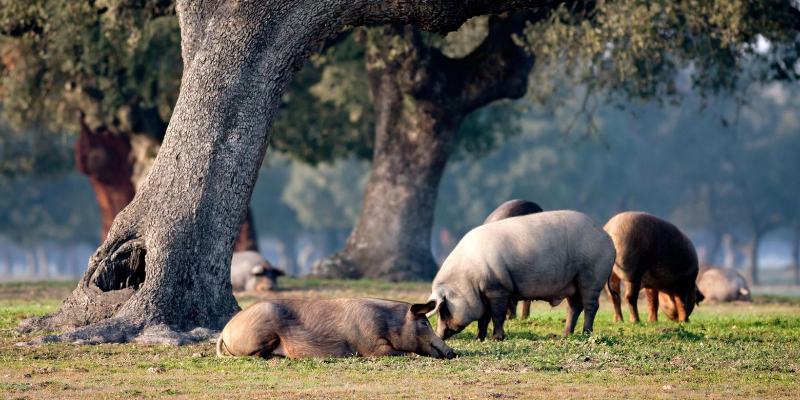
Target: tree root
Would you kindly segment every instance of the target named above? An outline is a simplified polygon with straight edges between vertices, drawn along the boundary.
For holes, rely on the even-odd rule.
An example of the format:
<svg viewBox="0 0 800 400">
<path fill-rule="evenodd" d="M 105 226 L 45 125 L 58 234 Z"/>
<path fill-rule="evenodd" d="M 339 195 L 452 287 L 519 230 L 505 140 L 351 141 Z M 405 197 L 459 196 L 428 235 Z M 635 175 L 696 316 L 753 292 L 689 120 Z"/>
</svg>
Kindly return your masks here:
<svg viewBox="0 0 800 400">
<path fill-rule="evenodd" d="M 20 346 L 28 346 L 49 343 L 70 343 L 84 345 L 92 345 L 110 343 L 129 343 L 156 344 L 180 346 L 186 344 L 202 341 L 218 335 L 219 331 L 201 327 L 195 328 L 189 331 L 177 331 L 164 324 L 148 326 L 141 322 L 119 317 L 114 317 L 100 322 L 61 333 L 39 336 L 27 342 L 16 343 Z"/>
</svg>

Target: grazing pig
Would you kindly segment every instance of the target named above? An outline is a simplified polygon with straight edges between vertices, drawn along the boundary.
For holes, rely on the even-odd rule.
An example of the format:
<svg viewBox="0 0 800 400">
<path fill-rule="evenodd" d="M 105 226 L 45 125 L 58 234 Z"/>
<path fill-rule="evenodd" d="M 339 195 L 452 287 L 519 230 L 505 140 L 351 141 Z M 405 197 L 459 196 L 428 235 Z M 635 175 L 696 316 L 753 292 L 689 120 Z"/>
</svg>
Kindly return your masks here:
<svg viewBox="0 0 800 400">
<path fill-rule="evenodd" d="M 617 253 L 612 275 L 607 289 L 614 305 L 615 321 L 622 321 L 620 291 L 620 281 L 625 285 L 626 293 L 625 297 L 629 307 L 631 322 L 639 322 L 638 308 L 637 303 L 640 290 L 644 288 L 649 304 L 649 321 L 656 321 L 659 304 L 669 319 L 687 323 L 695 305 L 704 299 L 695 283 L 698 272 L 698 261 L 695 249 L 690 240 L 675 225 L 645 212 L 624 212 L 613 217 L 604 227 L 613 240 Z"/>
<path fill-rule="evenodd" d="M 476 227 L 463 238 L 445 261 L 434 280 L 429 300 L 435 301 L 438 315 L 437 334 L 444 339 L 458 333 L 474 321 L 478 321 L 477 339 L 483 340 L 486 336 L 489 320 L 494 324 L 493 340 L 503 340 L 505 336 L 503 327 L 509 300 L 544 300 L 555 306 L 566 298 L 569 306 L 564 336 L 573 333 L 579 314 L 585 310 L 583 331 L 590 334 L 598 305 L 598 298 L 611 273 L 615 257 L 614 245 L 608 235 L 588 216 L 574 211 L 551 211 L 511 218 Z"/>
<path fill-rule="evenodd" d="M 749 288 L 745 280 L 739 273 L 732 269 L 725 268 L 707 265 L 701 265 L 699 273 L 696 281 L 698 288 L 705 297 L 705 301 L 712 302 L 751 301 Z"/>
<path fill-rule="evenodd" d="M 231 265 L 231 281 L 233 290 L 240 291 L 244 290 L 249 291 L 274 291 L 278 289 L 277 277 L 284 275 L 284 272 L 271 266 L 267 260 L 260 254 L 254 251 L 243 251 L 233 253 Z"/>
<path fill-rule="evenodd" d="M 435 308 L 435 303 L 417 304 L 370 298 L 338 298 L 311 300 L 274 300 L 258 302 L 235 315 L 226 325 L 217 341 L 217 355 L 302 358 L 313 357 L 384 356 L 412 353 L 439 358 L 454 358 L 456 352 L 435 335 L 425 315 Z"/>
<path fill-rule="evenodd" d="M 484 225 L 493 222 L 513 217 L 538 213 L 544 211 L 539 205 L 530 201 L 517 199 L 505 202 L 492 212 L 483 223 Z M 507 313 L 507 319 L 513 319 L 516 317 L 517 302 L 513 300 L 509 302 L 509 307 Z M 531 301 L 527 300 L 523 302 L 523 309 L 521 319 L 529 318 Z"/>
</svg>

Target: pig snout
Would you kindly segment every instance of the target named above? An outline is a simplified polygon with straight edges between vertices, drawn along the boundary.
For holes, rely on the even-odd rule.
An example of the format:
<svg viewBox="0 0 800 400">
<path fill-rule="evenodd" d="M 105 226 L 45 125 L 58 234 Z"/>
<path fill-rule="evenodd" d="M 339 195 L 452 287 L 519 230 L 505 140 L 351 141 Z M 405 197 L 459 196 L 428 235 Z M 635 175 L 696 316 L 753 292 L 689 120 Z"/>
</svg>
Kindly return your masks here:
<svg viewBox="0 0 800 400">
<path fill-rule="evenodd" d="M 431 356 L 438 358 L 451 359 L 455 358 L 456 354 L 454 350 L 450 347 L 441 339 L 435 336 L 434 336 L 429 344 L 430 350 L 426 352 Z"/>
</svg>

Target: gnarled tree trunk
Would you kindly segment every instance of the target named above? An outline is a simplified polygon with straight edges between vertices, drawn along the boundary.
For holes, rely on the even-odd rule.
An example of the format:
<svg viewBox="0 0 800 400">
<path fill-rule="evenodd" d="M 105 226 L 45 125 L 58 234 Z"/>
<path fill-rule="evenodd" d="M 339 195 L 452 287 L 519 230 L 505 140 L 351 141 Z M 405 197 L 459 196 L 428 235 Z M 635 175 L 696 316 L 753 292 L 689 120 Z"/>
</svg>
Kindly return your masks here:
<svg viewBox="0 0 800 400">
<path fill-rule="evenodd" d="M 447 2 L 427 0 L 386 1 L 356 0 L 276 1 L 208 1 L 178 2 L 184 64 L 181 91 L 163 144 L 152 169 L 133 201 L 116 218 L 104 243 L 90 259 L 89 267 L 76 289 L 54 314 L 26 320 L 17 328 L 21 331 L 75 329 L 64 333 L 36 338 L 33 342 L 64 341 L 86 343 L 139 341 L 178 344 L 205 338 L 221 328 L 239 309 L 231 290 L 229 263 L 264 154 L 280 98 L 293 72 L 302 66 L 316 44 L 348 25 L 395 23 L 415 24 L 437 31 L 453 30 L 471 16 L 538 4 L 542 1 L 493 1 Z"/>
<path fill-rule="evenodd" d="M 370 47 L 375 50 L 369 53 L 366 60 L 376 119 L 375 140 L 371 174 L 363 197 L 360 217 L 343 250 L 315 264 L 312 273 L 316 276 L 342 278 L 373 278 L 393 281 L 432 280 L 439 268 L 431 253 L 431 232 L 438 187 L 447 163 L 454 149 L 459 128 L 467 114 L 498 99 L 521 97 L 527 89 L 527 77 L 534 63 L 534 57 L 524 53 L 511 37 L 522 32 L 526 22 L 546 16 L 546 10 L 490 18 L 488 38 L 470 54 L 460 59 L 449 58 L 436 49 L 425 44 L 417 28 L 398 26 L 387 26 L 370 34 Z"/>
</svg>

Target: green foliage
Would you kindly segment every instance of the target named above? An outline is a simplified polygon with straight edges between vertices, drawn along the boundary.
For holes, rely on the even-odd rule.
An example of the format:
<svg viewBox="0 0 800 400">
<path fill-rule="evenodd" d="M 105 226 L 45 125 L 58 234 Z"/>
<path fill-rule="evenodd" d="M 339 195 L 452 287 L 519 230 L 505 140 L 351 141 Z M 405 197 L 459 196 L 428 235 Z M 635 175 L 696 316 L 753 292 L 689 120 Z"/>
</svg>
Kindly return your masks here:
<svg viewBox="0 0 800 400">
<path fill-rule="evenodd" d="M 580 104 L 581 93 L 572 96 L 572 101 L 553 115 L 531 113 L 521 120 L 523 135 L 508 142 L 479 162 L 458 162 L 450 165 L 443 179 L 436 211 L 437 226 L 464 232 L 480 224 L 493 209 L 506 200 L 520 198 L 533 200 L 546 209 L 576 209 L 587 213 L 601 223 L 622 210 L 643 210 L 668 218 L 686 228 L 709 228 L 725 231 L 751 227 L 755 220 L 770 227 L 788 226 L 798 218 L 797 200 L 800 196 L 800 157 L 800 126 L 795 113 L 800 106 L 797 85 L 774 85 L 753 91 L 752 101 L 727 117 L 738 122 L 725 128 L 719 121 L 727 113 L 724 100 L 718 97 L 708 99 L 712 105 L 700 114 L 697 98 L 690 97 L 680 105 L 663 108 L 650 104 L 628 106 L 636 117 L 608 105 L 600 106 L 595 113 L 596 135 L 564 134 Z"/>
<path fill-rule="evenodd" d="M 0 53 L 2 57 L 0 68 L 0 93 L 3 99 L 4 117 L 18 130 L 40 122 L 50 132 L 77 131 L 77 111 L 85 112 L 90 126 L 104 125 L 126 131 L 139 121 L 130 121 L 131 113 L 139 109 L 156 109 L 162 122 L 168 121 L 177 97 L 182 69 L 180 58 L 180 38 L 177 19 L 172 15 L 158 16 L 159 12 L 169 14 L 157 0 L 54 1 L 26 2 L 3 0 L 0 4 L 0 24 L 4 34 L 0 36 Z"/>
<path fill-rule="evenodd" d="M 703 1 L 657 0 L 659 1 L 598 2 L 588 14 L 573 13 L 568 6 L 563 5 L 556 10 L 549 21 L 529 27 L 521 43 L 538 58 L 529 93 L 533 100 L 549 107 L 557 107 L 572 95 L 576 86 L 588 87 L 587 95 L 599 93 L 611 101 L 617 94 L 629 102 L 640 100 L 662 103 L 679 101 L 684 93 L 676 86 L 680 74 L 687 72 L 691 75 L 690 84 L 702 97 L 732 93 L 743 103 L 746 98 L 748 85 L 754 82 L 766 82 L 778 80 L 796 80 L 800 75 L 797 65 L 800 54 L 800 13 L 794 0 L 753 1 L 749 0 L 717 0 Z"/>
<path fill-rule="evenodd" d="M 327 229 L 349 229 L 355 222 L 359 214 L 361 199 L 366 186 L 368 165 L 358 160 L 350 159 L 336 162 L 332 164 L 327 163 L 319 164 L 314 168 L 301 164 L 295 164 L 291 171 L 290 177 L 282 195 L 282 200 L 297 212 L 297 218 L 303 226 L 316 230 Z"/>
</svg>

